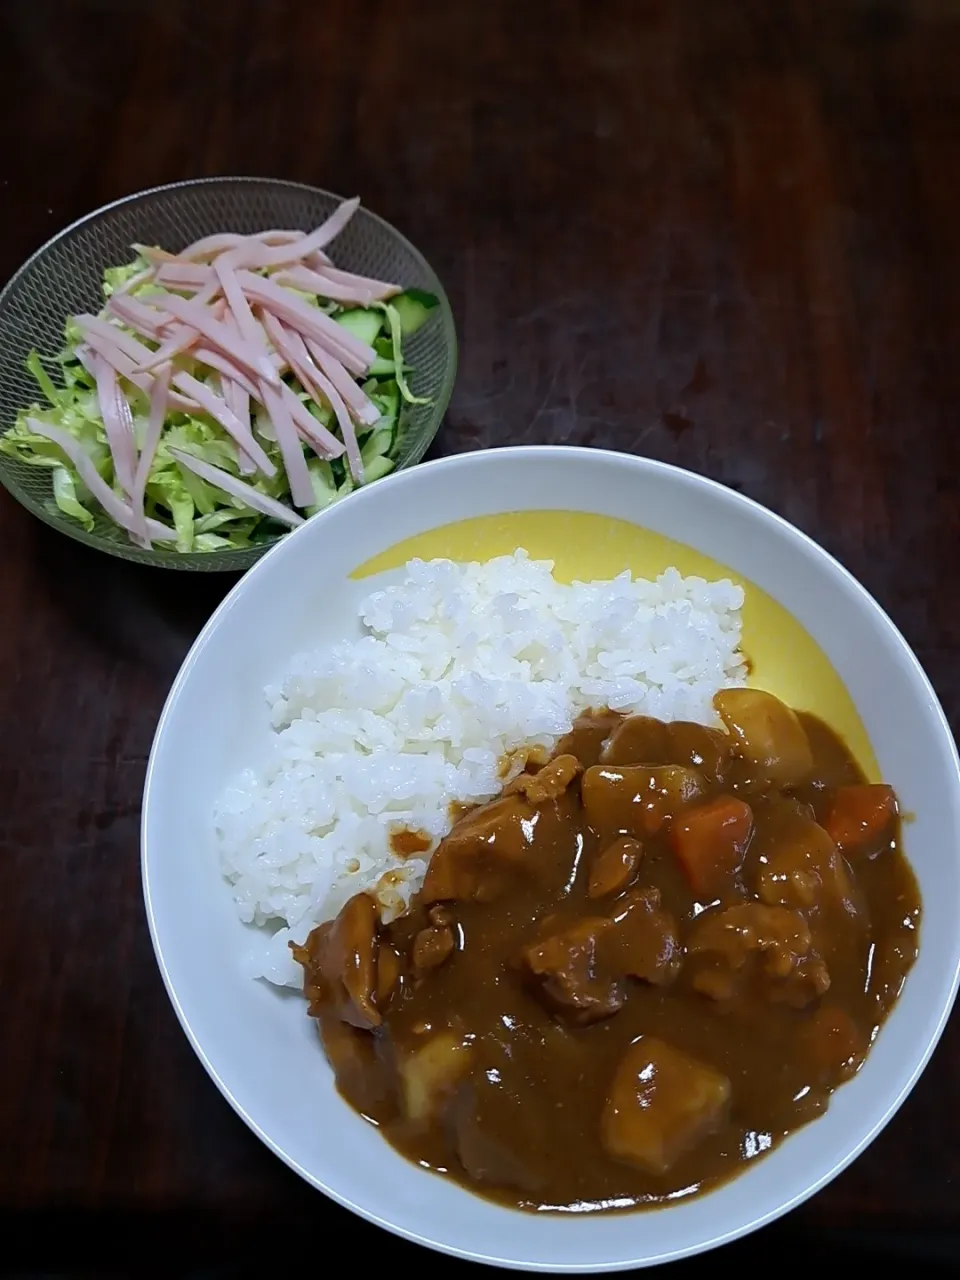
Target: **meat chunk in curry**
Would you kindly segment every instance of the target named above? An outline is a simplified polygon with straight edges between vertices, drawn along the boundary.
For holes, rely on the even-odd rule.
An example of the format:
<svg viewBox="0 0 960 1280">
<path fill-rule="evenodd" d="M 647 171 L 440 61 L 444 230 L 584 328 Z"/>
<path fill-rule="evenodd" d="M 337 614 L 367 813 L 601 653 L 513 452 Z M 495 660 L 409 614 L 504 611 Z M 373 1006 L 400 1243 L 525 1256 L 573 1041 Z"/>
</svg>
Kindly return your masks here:
<svg viewBox="0 0 960 1280">
<path fill-rule="evenodd" d="M 515 792 L 464 816 L 434 853 L 429 866 L 421 895 L 423 901 L 470 900 L 489 903 L 515 887 L 533 867 L 533 837 L 539 813 L 525 798 Z"/>
<path fill-rule="evenodd" d="M 593 898 L 605 897 L 619 892 L 625 888 L 635 876 L 642 856 L 642 844 L 628 837 L 620 837 L 605 848 L 593 859 L 589 875 L 588 888 L 588 895 Z"/>
<path fill-rule="evenodd" d="M 900 848 L 899 813 L 892 789 L 865 780 L 842 743 L 826 726 L 755 689 L 719 693 L 715 704 L 724 729 L 593 710 L 578 721 L 549 761 L 532 753 L 499 798 L 462 816 L 432 856 L 422 889 L 405 914 L 385 925 L 372 898 L 359 894 L 293 952 L 304 969 L 304 988 L 342 1095 L 404 1155 L 508 1205 L 531 1209 L 652 1205 L 716 1186 L 825 1109 L 833 1090 L 857 1072 L 915 960 L 920 913 L 918 888 Z"/>
<path fill-rule="evenodd" d="M 624 999 L 623 984 L 607 965 L 601 963 L 600 944 L 614 923 L 609 918 L 587 916 L 563 930 L 524 948 L 520 960 L 543 1004 L 558 1016 L 576 1025 L 584 1025 L 616 1013 L 622 1006 Z"/>
</svg>

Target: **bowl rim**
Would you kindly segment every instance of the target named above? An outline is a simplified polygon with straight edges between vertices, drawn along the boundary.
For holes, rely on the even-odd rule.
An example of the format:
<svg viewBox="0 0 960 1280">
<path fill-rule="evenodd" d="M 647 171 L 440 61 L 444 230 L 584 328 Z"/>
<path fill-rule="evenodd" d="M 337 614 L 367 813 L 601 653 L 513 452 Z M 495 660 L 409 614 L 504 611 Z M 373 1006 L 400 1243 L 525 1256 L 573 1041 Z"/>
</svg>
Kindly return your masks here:
<svg viewBox="0 0 960 1280">
<path fill-rule="evenodd" d="M 0 483 L 15 502 L 55 531 L 104 554 L 149 568 L 193 572 L 243 573 L 289 535 L 281 531 L 261 546 L 206 553 L 177 553 L 154 549 L 153 554 L 132 556 L 120 539 L 114 544 L 77 524 L 75 528 L 37 502 L 26 502 L 8 487 L 5 467 L 0 467 Z M 0 289 L 0 315 L 17 284 L 52 247 L 82 227 L 123 206 L 148 198 L 184 190 L 233 183 L 278 187 L 324 197 L 342 204 L 347 198 L 331 190 L 308 183 L 262 175 L 227 174 L 198 177 L 159 184 L 123 195 L 83 214 L 51 235 L 21 263 Z M 438 298 L 444 345 L 448 354 L 448 367 L 434 402 L 434 421 L 431 429 L 398 471 L 417 466 L 439 432 L 451 400 L 458 370 L 458 345 L 456 324 L 449 298 L 437 272 L 422 251 L 391 223 L 361 202 L 360 210 L 411 253 L 422 265 L 429 280 L 430 289 Z"/>
<path fill-rule="evenodd" d="M 652 1255 L 590 1265 L 519 1260 L 498 1256 L 495 1245 L 485 1254 L 442 1241 L 393 1221 L 327 1185 L 279 1146 L 233 1095 L 202 1046 L 178 998 L 166 966 L 151 894 L 148 822 L 156 767 L 165 728 L 200 653 L 251 575 L 269 571 L 265 567 L 290 539 L 290 534 L 268 550 L 243 578 L 229 591 L 202 628 L 180 666 L 159 717 L 146 768 L 141 816 L 141 877 L 148 928 L 163 982 L 183 1031 L 211 1079 L 236 1113 L 273 1153 L 314 1188 L 367 1221 L 409 1241 L 461 1259 L 509 1269 L 558 1274 L 613 1272 L 656 1265 L 694 1256 L 732 1242 L 767 1225 L 804 1203 L 846 1169 L 870 1144 L 901 1107 L 931 1059 L 954 1005 L 960 983 L 960 946 L 956 954 L 948 992 L 931 1033 L 908 1078 L 896 1094 L 886 1100 L 861 1138 L 835 1165 L 775 1207 L 704 1240 Z M 553 457 L 572 455 L 584 461 L 599 456 L 698 489 L 707 488 L 748 512 L 755 519 L 796 542 L 802 551 L 839 576 L 871 615 L 874 624 L 894 640 L 899 656 L 922 690 L 935 717 L 940 749 L 947 755 L 955 804 L 960 796 L 960 756 L 950 724 L 923 666 L 895 623 L 857 578 L 819 543 L 783 517 L 752 498 L 698 473 L 655 459 L 611 450 L 565 445 L 525 445 L 476 450 L 432 460 L 418 468 L 441 473 L 468 469 L 476 459 L 497 456 Z M 409 472 L 398 472 L 384 479 L 393 486 L 414 482 Z M 303 536 L 303 526 L 292 531 L 292 537 Z"/>
</svg>

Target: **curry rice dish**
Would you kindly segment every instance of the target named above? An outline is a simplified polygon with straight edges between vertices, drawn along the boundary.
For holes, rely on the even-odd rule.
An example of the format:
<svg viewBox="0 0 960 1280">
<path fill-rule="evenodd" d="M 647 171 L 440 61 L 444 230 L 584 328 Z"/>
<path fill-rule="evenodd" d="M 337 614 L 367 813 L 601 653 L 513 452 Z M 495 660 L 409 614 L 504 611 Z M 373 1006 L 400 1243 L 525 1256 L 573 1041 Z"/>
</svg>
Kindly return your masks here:
<svg viewBox="0 0 960 1280">
<path fill-rule="evenodd" d="M 409 560 L 403 578 L 372 592 L 357 609 L 361 638 L 298 656 L 267 696 L 273 727 L 266 764 L 248 768 L 222 796 L 215 813 L 222 865 L 239 912 L 263 948 L 252 972 L 303 988 L 343 1097 L 403 1155 L 503 1204 L 531 1210 L 608 1210 L 660 1204 L 716 1187 L 826 1109 L 831 1092 L 857 1071 L 915 959 L 921 904 L 901 847 L 897 800 L 889 786 L 869 785 L 838 734 L 746 683 L 741 586 L 665 571 L 657 577 L 559 583 L 550 564 L 518 552 L 481 563 Z"/>
</svg>

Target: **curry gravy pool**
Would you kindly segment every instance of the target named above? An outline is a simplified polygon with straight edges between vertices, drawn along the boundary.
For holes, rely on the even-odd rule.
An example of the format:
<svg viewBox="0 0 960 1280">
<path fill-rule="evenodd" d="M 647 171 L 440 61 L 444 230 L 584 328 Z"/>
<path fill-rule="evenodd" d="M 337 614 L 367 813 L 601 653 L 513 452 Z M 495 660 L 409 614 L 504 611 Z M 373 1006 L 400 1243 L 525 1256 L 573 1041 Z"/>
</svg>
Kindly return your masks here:
<svg viewBox="0 0 960 1280">
<path fill-rule="evenodd" d="M 808 634 L 770 597 L 745 583 L 744 643 L 756 682 L 783 694 L 803 689 L 800 714 L 752 689 L 721 693 L 717 704 L 729 732 L 599 712 L 580 721 L 544 769 L 532 764 L 503 797 L 466 815 L 442 843 L 409 914 L 383 927 L 372 899 L 360 894 L 295 952 L 342 1095 L 402 1153 L 499 1202 L 527 1209 L 620 1209 L 657 1204 L 705 1191 L 734 1174 L 826 1108 L 831 1091 L 857 1071 L 915 959 L 921 902 L 901 845 L 895 796 L 882 785 L 860 721 L 837 675 Z M 357 572 L 375 572 L 414 557 L 486 558 L 525 545 L 534 556 L 551 556 L 562 578 L 655 572 L 668 563 L 711 579 L 732 574 L 698 554 L 619 521 L 547 511 L 468 522 L 411 540 Z"/>
</svg>

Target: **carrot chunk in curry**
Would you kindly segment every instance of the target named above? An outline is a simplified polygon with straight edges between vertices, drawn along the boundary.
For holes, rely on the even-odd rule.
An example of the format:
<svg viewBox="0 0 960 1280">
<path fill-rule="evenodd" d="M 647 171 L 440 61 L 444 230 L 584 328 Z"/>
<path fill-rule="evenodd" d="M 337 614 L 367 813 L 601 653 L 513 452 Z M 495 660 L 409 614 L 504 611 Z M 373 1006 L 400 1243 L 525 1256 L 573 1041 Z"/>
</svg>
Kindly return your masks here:
<svg viewBox="0 0 960 1280">
<path fill-rule="evenodd" d="M 832 1092 L 858 1070 L 915 960 L 921 907 L 917 885 L 901 849 L 897 797 L 887 785 L 868 785 L 841 741 L 822 723 L 757 690 L 738 689 L 716 695 L 724 730 L 599 710 L 583 715 L 548 762 L 531 758 L 498 799 L 462 815 L 432 856 L 422 889 L 404 915 L 385 925 L 373 898 L 358 894 L 293 952 L 304 969 L 304 988 L 342 1096 L 402 1154 L 502 1203 L 528 1209 L 647 1207 L 714 1188 L 826 1109 Z"/>
<path fill-rule="evenodd" d="M 752 811 L 747 803 L 735 796 L 721 796 L 695 808 L 677 818 L 670 826 L 671 846 L 696 896 L 701 900 L 719 898 L 734 888 L 752 831 L 753 822 Z"/>
<path fill-rule="evenodd" d="M 838 847 L 847 855 L 880 853 L 885 840 L 889 840 L 898 811 L 896 797 L 892 788 L 884 784 L 841 786 L 835 792 L 830 810 L 825 821 L 825 828 Z"/>
</svg>

